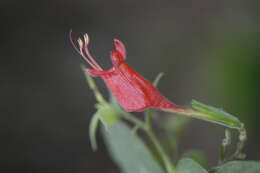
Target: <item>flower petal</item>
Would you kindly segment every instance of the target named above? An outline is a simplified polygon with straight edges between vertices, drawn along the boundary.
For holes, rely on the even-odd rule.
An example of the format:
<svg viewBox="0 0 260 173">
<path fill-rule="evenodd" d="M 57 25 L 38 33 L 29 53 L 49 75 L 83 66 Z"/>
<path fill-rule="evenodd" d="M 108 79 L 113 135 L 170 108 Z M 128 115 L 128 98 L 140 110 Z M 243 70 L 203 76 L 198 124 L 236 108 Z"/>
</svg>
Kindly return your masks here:
<svg viewBox="0 0 260 173">
<path fill-rule="evenodd" d="M 125 62 L 125 59 L 124 59 L 122 54 L 120 54 L 122 53 L 116 50 L 112 50 L 110 53 L 111 60 L 115 66 L 119 66 L 120 64 Z"/>
<path fill-rule="evenodd" d="M 125 61 L 126 57 L 126 49 L 123 43 L 120 41 L 116 39 L 114 39 L 114 43 L 117 51 L 119 51 L 122 55 Z"/>
<path fill-rule="evenodd" d="M 113 72 L 113 68 L 109 69 L 111 70 L 103 70 L 89 69 L 87 69 L 83 70 L 89 73 L 89 75 L 90 75 L 94 77 L 97 76 L 105 75 Z"/>
</svg>

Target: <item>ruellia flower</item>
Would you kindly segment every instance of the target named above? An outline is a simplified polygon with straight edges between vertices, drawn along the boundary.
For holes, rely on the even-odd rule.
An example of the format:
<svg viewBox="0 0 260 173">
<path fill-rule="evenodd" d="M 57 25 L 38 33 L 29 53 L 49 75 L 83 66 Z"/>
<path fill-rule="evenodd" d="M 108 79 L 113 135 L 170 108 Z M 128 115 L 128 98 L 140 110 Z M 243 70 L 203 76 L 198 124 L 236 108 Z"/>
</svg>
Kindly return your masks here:
<svg viewBox="0 0 260 173">
<path fill-rule="evenodd" d="M 70 31 L 70 39 L 72 44 L 74 48 L 93 69 L 85 69 L 90 75 L 95 77 L 98 76 L 102 78 L 108 87 L 114 95 L 121 106 L 127 111 L 142 111 L 148 108 L 152 108 L 160 110 L 171 110 L 175 112 L 180 112 L 185 111 L 183 108 L 172 103 L 162 95 L 159 92 L 152 84 L 137 73 L 126 63 L 126 51 L 125 47 L 121 41 L 114 39 L 115 50 L 110 51 L 110 57 L 113 64 L 111 68 L 107 70 L 103 70 L 94 59 L 90 53 L 88 47 L 90 41 L 88 34 L 84 34 L 83 38 L 77 38 L 78 46 L 76 46 L 72 38 L 72 31 Z"/>
</svg>

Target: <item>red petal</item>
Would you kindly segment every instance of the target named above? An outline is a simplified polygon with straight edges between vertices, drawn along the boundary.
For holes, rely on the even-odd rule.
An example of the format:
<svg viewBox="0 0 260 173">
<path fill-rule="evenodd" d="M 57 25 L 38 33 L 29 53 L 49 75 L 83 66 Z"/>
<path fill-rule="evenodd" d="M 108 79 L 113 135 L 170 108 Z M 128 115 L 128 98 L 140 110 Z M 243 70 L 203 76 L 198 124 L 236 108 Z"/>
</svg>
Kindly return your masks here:
<svg viewBox="0 0 260 173">
<path fill-rule="evenodd" d="M 122 54 L 118 51 L 116 50 L 112 50 L 110 54 L 111 60 L 115 66 L 121 65 L 120 64 L 125 62 L 125 61 Z"/>
<path fill-rule="evenodd" d="M 166 109 L 175 109 L 184 110 L 184 109 L 172 103 L 159 93 L 155 87 L 152 84 L 137 73 L 129 66 L 126 64 L 121 64 L 119 68 L 115 69 L 115 72 L 111 75 L 106 75 L 102 76 L 105 82 L 116 98 L 121 106 L 128 111 L 141 111 L 149 107 L 161 110 Z"/>
<path fill-rule="evenodd" d="M 122 54 L 124 61 L 126 58 L 126 51 L 125 47 L 123 43 L 116 39 L 114 39 L 114 43 L 117 51 L 118 51 Z"/>
<path fill-rule="evenodd" d="M 94 77 L 104 75 L 110 73 L 109 71 L 100 70 L 92 69 L 85 69 L 84 71 L 88 72 L 89 74 L 90 75 Z"/>
<path fill-rule="evenodd" d="M 119 69 L 125 69 L 122 71 L 118 69 L 112 74 L 114 75 L 106 75 L 102 76 L 103 79 L 108 87 L 114 95 L 119 103 L 125 110 L 130 111 L 141 111 L 152 105 L 147 97 L 147 96 L 143 91 L 142 86 L 141 86 L 137 83 L 136 82 L 135 76 L 130 73 L 126 72 L 128 67 L 124 65 L 123 65 L 119 67 L 121 68 Z"/>
</svg>

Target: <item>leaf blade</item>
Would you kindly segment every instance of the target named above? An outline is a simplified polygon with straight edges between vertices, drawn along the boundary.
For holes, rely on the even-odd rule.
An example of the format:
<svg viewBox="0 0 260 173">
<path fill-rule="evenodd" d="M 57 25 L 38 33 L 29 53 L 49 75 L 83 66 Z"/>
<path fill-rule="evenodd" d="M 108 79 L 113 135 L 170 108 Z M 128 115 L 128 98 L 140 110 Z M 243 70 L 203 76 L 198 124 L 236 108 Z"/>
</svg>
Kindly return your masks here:
<svg viewBox="0 0 260 173">
<path fill-rule="evenodd" d="M 136 134 L 132 133 L 130 128 L 123 122 L 119 120 L 114 124 L 110 127 L 105 130 L 103 128 L 103 135 L 108 149 L 113 159 L 118 165 L 123 173 L 159 173 L 163 173 L 162 169 L 154 159 L 152 155 L 143 142 Z"/>
<path fill-rule="evenodd" d="M 207 173 L 207 171 L 203 168 L 196 162 L 193 160 L 189 158 L 185 158 L 181 160 L 178 163 L 177 167 L 178 173 Z"/>
<path fill-rule="evenodd" d="M 229 162 L 210 171 L 210 173 L 259 173 L 260 171 L 260 162 L 250 161 L 233 161 Z"/>
</svg>

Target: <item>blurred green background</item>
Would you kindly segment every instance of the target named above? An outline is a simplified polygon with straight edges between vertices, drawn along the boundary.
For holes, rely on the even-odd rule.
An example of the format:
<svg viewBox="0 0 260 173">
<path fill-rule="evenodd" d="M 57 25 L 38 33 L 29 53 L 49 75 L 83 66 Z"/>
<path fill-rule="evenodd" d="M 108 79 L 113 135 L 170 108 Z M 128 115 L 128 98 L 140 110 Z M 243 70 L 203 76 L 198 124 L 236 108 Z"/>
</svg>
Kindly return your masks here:
<svg viewBox="0 0 260 173">
<path fill-rule="evenodd" d="M 68 38 L 69 29 L 73 28 L 73 34 L 75 38 L 86 32 L 91 36 L 90 50 L 100 65 L 106 68 L 111 66 L 109 52 L 113 47 L 113 37 L 121 40 L 127 47 L 127 63 L 151 82 L 159 72 L 166 72 L 159 86 L 161 92 L 176 104 L 183 105 L 188 105 L 193 98 L 210 105 L 220 107 L 237 116 L 246 124 L 249 140 L 244 148 L 249 160 L 260 160 L 260 147 L 259 129 L 260 117 L 258 113 L 260 93 L 260 34 L 259 11 L 260 3 L 256 0 L 183 1 L 179 0 L 169 1 L 162 1 L 112 0 L 108 1 L 92 0 L 37 0 L 33 1 L 3 0 L 0 3 L 1 38 L 0 43 L 1 61 L 0 68 L 1 74 L 0 97 L 0 132 L 1 136 L 0 149 L 0 172 L 32 172 L 36 173 L 45 172 L 72 172 L 76 173 L 87 172 L 119 172 L 117 167 L 110 159 L 105 149 L 100 134 L 98 140 L 100 148 L 96 153 L 91 152 L 88 136 L 88 125 L 90 118 L 95 111 L 94 106 L 96 102 L 92 93 L 89 89 L 80 68 L 82 61 L 72 48 Z M 209 165 L 216 165 L 218 157 L 219 146 L 224 135 L 224 129 L 219 126 L 198 120 L 192 120 L 180 143 L 181 152 L 192 148 L 202 150 L 209 159 Z M 107 95 L 106 88 L 101 80 L 97 79 L 98 87 Z"/>
</svg>

